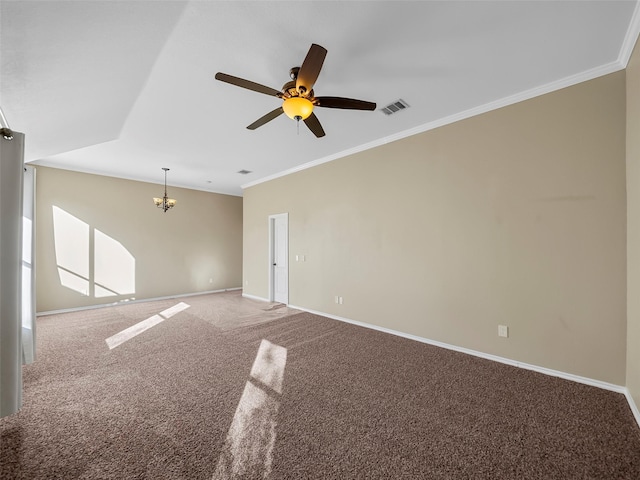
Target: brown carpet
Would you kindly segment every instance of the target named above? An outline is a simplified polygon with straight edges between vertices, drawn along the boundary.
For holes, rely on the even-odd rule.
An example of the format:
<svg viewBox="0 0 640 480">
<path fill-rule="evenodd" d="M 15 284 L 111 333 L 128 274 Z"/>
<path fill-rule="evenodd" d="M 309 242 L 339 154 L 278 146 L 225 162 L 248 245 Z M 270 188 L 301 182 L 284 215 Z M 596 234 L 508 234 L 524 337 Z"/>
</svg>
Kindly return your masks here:
<svg viewBox="0 0 640 480">
<path fill-rule="evenodd" d="M 38 320 L 38 360 L 24 369 L 24 407 L 18 414 L 0 420 L 0 479 L 204 479 L 221 478 L 328 479 L 640 479 L 640 432 L 623 395 L 446 350 L 306 313 L 240 298 L 238 291 L 219 294 L 143 303 L 43 317 Z M 182 301 L 192 306 L 113 349 L 108 348 L 105 339 Z M 231 470 L 234 452 L 236 461 L 254 464 L 245 470 Z M 275 346 L 259 359 L 265 339 Z M 275 379 L 277 368 L 285 369 L 281 384 Z M 286 365 L 278 355 L 286 348 Z"/>
</svg>

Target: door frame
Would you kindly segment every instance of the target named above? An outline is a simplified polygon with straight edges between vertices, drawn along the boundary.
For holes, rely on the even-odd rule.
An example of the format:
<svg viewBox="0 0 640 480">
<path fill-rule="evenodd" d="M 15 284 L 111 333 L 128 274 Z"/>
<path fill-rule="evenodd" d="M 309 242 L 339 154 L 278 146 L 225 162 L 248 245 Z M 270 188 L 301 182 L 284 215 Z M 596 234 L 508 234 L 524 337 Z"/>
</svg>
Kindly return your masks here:
<svg viewBox="0 0 640 480">
<path fill-rule="evenodd" d="M 275 248 L 275 223 L 276 219 L 284 218 L 286 229 L 286 236 L 285 247 L 287 262 L 286 274 L 287 282 L 287 286 L 286 301 L 282 303 L 288 304 L 289 296 L 289 252 L 288 219 L 288 213 L 277 214 L 269 215 L 268 219 L 269 241 L 269 256 L 268 268 L 269 290 L 269 294 L 268 298 L 270 302 L 275 302 L 274 270 L 273 266 L 275 254 L 274 250 Z"/>
</svg>

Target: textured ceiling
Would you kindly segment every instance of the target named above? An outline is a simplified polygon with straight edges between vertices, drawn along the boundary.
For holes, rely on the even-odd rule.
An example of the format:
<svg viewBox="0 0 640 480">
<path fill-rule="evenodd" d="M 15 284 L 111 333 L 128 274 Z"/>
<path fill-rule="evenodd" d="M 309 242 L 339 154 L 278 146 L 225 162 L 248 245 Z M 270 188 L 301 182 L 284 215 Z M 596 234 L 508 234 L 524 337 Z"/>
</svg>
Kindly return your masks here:
<svg viewBox="0 0 640 480">
<path fill-rule="evenodd" d="M 170 167 L 168 184 L 241 196 L 241 186 L 389 141 L 483 111 L 624 68 L 638 34 L 639 15 L 636 1 L 410 1 L 332 2 L 108 1 L 5 1 L 0 2 L 0 105 L 12 129 L 26 133 L 26 162 L 157 183 L 163 183 L 162 167 Z M 391 117 L 375 112 L 315 109 L 327 135 L 317 140 L 302 123 L 298 133 L 295 122 L 282 116 L 252 132 L 244 127 L 280 105 L 278 99 L 216 81 L 213 76 L 219 71 L 251 80 L 279 90 L 289 79 L 289 68 L 300 65 L 312 43 L 322 45 L 329 51 L 314 89 L 319 96 L 343 96 L 376 102 L 380 108 L 401 98 L 411 107 Z M 237 174 L 242 168 L 254 172 L 248 175 Z"/>
</svg>

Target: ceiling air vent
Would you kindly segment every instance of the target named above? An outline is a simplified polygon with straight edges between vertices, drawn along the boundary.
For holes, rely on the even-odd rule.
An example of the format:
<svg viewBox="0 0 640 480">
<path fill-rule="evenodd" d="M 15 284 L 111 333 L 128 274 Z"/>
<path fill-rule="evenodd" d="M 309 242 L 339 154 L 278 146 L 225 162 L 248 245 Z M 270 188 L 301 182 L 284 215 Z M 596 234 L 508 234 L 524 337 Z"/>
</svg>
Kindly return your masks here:
<svg viewBox="0 0 640 480">
<path fill-rule="evenodd" d="M 387 115 L 391 115 L 409 107 L 409 106 L 404 100 L 400 99 L 380 109 L 383 113 Z"/>
<path fill-rule="evenodd" d="M 245 169 L 243 169 L 237 172 L 238 173 L 242 175 L 246 175 L 250 173 L 251 173 L 253 172 Z"/>
</svg>

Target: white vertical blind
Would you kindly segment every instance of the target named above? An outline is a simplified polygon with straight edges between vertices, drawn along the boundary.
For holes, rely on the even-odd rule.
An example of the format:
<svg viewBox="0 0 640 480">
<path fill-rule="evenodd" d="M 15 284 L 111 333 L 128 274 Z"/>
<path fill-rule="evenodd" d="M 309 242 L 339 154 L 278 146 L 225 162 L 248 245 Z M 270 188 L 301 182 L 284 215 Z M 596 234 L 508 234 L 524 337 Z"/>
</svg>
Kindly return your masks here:
<svg viewBox="0 0 640 480">
<path fill-rule="evenodd" d="M 35 290 L 35 192 L 36 170 L 31 166 L 24 166 L 24 179 L 22 233 L 22 352 L 22 364 L 31 364 L 35 359 L 36 324 Z"/>
<path fill-rule="evenodd" d="M 21 339 L 22 323 L 21 319 L 22 309 L 22 284 L 21 280 L 22 266 L 23 168 L 24 134 L 14 132 L 11 141 L 0 135 L 0 417 L 13 414 L 20 409 L 22 401 L 22 348 Z"/>
</svg>

